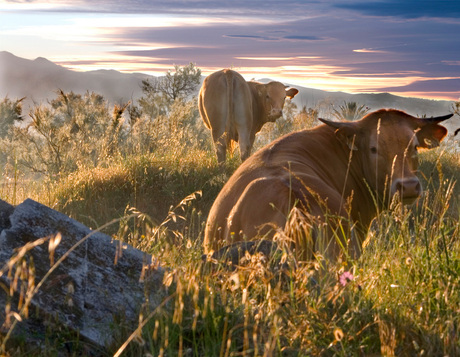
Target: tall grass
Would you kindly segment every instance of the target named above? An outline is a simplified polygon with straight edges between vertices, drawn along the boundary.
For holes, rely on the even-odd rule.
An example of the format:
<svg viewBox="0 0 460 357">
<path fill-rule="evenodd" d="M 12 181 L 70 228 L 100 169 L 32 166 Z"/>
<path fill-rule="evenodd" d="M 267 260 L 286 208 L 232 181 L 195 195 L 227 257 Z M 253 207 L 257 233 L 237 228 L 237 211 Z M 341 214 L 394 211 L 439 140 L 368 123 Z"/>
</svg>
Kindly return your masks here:
<svg viewBox="0 0 460 357">
<path fill-rule="evenodd" d="M 391 212 L 383 212 L 371 229 L 362 257 L 357 261 L 332 266 L 328 274 L 318 274 L 314 263 L 304 263 L 297 266 L 286 264 L 273 267 L 274 262 L 261 255 L 246 255 L 244 264 L 233 269 L 202 262 L 200 258 L 201 240 L 185 240 L 178 244 L 165 244 L 160 240 L 152 252 L 163 264 L 171 269 L 165 282 L 174 301 L 169 307 L 151 313 L 151 322 L 144 327 L 141 340 L 142 350 L 153 355 L 260 356 L 318 356 L 400 355 L 405 356 L 454 356 L 460 354 L 459 322 L 460 298 L 458 292 L 460 281 L 460 246 L 458 220 L 459 214 L 450 208 L 457 205 L 458 191 L 455 187 L 457 173 L 449 178 L 447 172 L 455 173 L 458 166 L 458 154 L 449 151 L 446 158 L 433 154 L 423 155 L 424 165 L 435 170 L 426 184 L 429 190 L 413 207 L 396 206 Z M 283 261 L 293 259 L 284 252 L 280 252 Z M 437 155 L 446 155 L 442 148 L 437 151 Z M 348 279 L 341 279 L 346 271 Z"/>
<path fill-rule="evenodd" d="M 164 282 L 169 294 L 165 302 L 154 310 L 144 312 L 140 319 L 141 329 L 134 331 L 114 331 L 117 341 L 109 350 L 108 355 L 118 353 L 124 356 L 351 356 L 372 355 L 433 356 L 458 355 L 460 351 L 459 321 L 460 301 L 460 247 L 457 203 L 458 153 L 441 149 L 422 155 L 422 166 L 427 192 L 413 207 L 396 207 L 390 212 L 383 212 L 371 230 L 362 256 L 359 260 L 330 266 L 329 274 L 318 274 L 316 263 L 292 263 L 292 257 L 282 250 L 276 255 L 281 261 L 269 260 L 260 254 L 246 255 L 241 265 L 235 268 L 203 262 L 200 232 L 196 236 L 206 217 L 206 213 L 198 214 L 197 205 L 200 199 L 203 208 L 213 201 L 205 196 L 206 190 L 222 184 L 229 172 L 206 160 L 190 158 L 180 165 L 150 158 L 139 167 L 137 180 L 148 184 L 137 188 L 143 194 L 149 190 L 181 187 L 185 185 L 184 177 L 194 180 L 206 176 L 203 186 L 203 197 L 189 197 L 181 203 L 165 209 L 163 218 L 150 219 L 147 215 L 138 213 L 135 220 L 128 220 L 118 227 L 116 236 L 153 255 L 159 264 L 168 269 Z M 95 173 L 85 187 L 83 178 L 63 185 L 56 197 L 64 196 L 63 192 L 89 192 L 85 200 L 100 201 L 101 207 L 116 203 L 109 191 L 118 192 L 123 185 L 132 185 L 134 169 L 121 165 L 104 175 Z M 168 227 L 164 222 L 174 222 L 173 217 L 184 224 Z M 152 181 L 161 180 L 161 174 L 169 178 L 156 187 Z M 160 165 L 169 171 L 158 174 Z M 104 195 L 98 193 L 98 185 L 104 188 Z M 348 279 L 341 279 L 346 271 Z M 81 213 L 90 206 L 83 206 Z"/>
<path fill-rule="evenodd" d="M 158 263 L 168 270 L 163 281 L 169 295 L 159 307 L 141 314 L 138 330 L 128 331 L 114 327 L 115 343 L 102 355 L 149 356 L 367 356 L 375 355 L 426 356 L 460 356 L 460 289 L 459 177 L 460 155 L 455 149 L 445 145 L 421 155 L 420 175 L 423 179 L 426 192 L 413 207 L 399 207 L 381 213 L 369 232 L 363 254 L 359 260 L 331 265 L 328 274 L 320 274 L 318 265 L 313 262 L 294 262 L 292 256 L 281 248 L 275 258 L 268 258 L 260 254 L 246 254 L 238 267 L 219 265 L 202 258 L 202 230 L 208 211 L 218 192 L 239 163 L 237 156 L 224 167 L 218 165 L 212 153 L 194 149 L 172 155 L 152 153 L 124 158 L 104 168 L 82 169 L 55 183 L 35 187 L 17 172 L 9 171 L 1 188 L 1 197 L 13 203 L 20 203 L 23 197 L 31 196 L 95 228 L 117 217 L 122 222 L 105 231 L 153 255 Z M 9 355 L 59 355 L 62 350 L 63 332 L 58 329 L 49 330 L 44 350 L 35 351 L 20 343 L 11 345 L 8 350 Z M 134 212 L 135 218 L 122 218 Z"/>
<path fill-rule="evenodd" d="M 141 156 L 131 157 L 107 168 L 101 168 L 89 170 L 82 170 L 61 181 L 54 191 L 55 207 L 61 211 L 92 227 L 98 227 L 111 219 L 123 216 L 129 207 L 133 207 L 147 214 L 157 225 L 167 215 L 170 209 L 188 195 L 196 191 L 202 191 L 202 198 L 195 202 L 194 206 L 197 211 L 207 214 L 214 199 L 238 164 L 238 158 L 234 158 L 224 167 L 219 166 L 212 154 L 197 150 L 189 151 L 189 155 L 180 158 L 150 154 Z"/>
<path fill-rule="evenodd" d="M 27 198 L 31 198 L 50 206 L 54 203 L 53 190 L 53 185 L 49 180 L 37 179 L 37 177 L 25 175 L 16 165 L 11 167 L 7 166 L 0 172 L 0 199 L 4 200 L 13 205 L 16 205 L 22 202 Z"/>
<path fill-rule="evenodd" d="M 173 245 L 165 243 L 161 238 L 151 251 L 170 271 L 165 280 L 174 303 L 152 312 L 147 323 L 134 344 L 144 352 L 153 355 L 238 356 L 300 356 L 415 355 L 437 356 L 456 355 L 460 353 L 459 319 L 460 297 L 458 290 L 460 282 L 460 272 L 458 215 L 449 214 L 448 208 L 452 199 L 453 180 L 449 180 L 436 191 L 425 195 L 417 207 L 394 210 L 379 217 L 379 225 L 373 227 L 362 257 L 349 265 L 333 265 L 328 275 L 317 274 L 315 263 L 304 263 L 294 269 L 288 264 L 275 266 L 262 255 L 245 256 L 245 264 L 233 269 L 202 262 L 200 257 L 201 247 L 199 240 L 186 240 Z M 350 280 L 339 279 L 347 271 Z M 292 259 L 283 252 L 279 253 L 287 260 Z"/>
</svg>

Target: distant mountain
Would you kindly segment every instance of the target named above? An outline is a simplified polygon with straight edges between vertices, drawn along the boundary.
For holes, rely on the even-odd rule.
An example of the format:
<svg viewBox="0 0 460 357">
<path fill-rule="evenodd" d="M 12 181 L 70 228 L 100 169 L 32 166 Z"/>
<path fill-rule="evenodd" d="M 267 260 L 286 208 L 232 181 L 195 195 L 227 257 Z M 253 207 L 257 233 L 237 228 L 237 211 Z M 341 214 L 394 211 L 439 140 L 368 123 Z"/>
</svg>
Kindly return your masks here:
<svg viewBox="0 0 460 357">
<path fill-rule="evenodd" d="M 142 80 L 153 77 L 141 73 L 126 74 L 113 70 L 100 70 L 84 72 L 79 72 L 67 69 L 41 57 L 34 60 L 29 60 L 15 56 L 8 52 L 2 51 L 0 55 L 0 99 L 7 96 L 11 99 L 26 97 L 26 106 L 43 102 L 56 96 L 56 90 L 71 91 L 82 94 L 88 91 L 93 91 L 102 95 L 111 103 L 123 103 L 129 100 L 136 100 L 142 96 L 142 91 L 140 85 Z M 451 111 L 452 101 L 433 100 L 399 97 L 388 93 L 368 94 L 352 94 L 341 92 L 331 92 L 302 87 L 292 84 L 300 91 L 293 101 L 300 107 L 306 106 L 319 109 L 321 115 L 330 116 L 331 107 L 332 103 L 336 106 L 351 101 L 367 106 L 372 110 L 383 108 L 393 108 L 400 109 L 417 116 L 433 116 L 445 114 Z M 258 79 L 262 82 L 267 82 L 271 79 Z"/>
<path fill-rule="evenodd" d="M 300 90 L 293 100 L 299 107 L 307 106 L 305 107 L 319 108 L 323 115 L 330 114 L 332 104 L 337 108 L 345 102 L 355 102 L 360 105 L 364 105 L 372 111 L 384 108 L 391 108 L 403 110 L 412 115 L 417 116 L 437 116 L 446 113 L 451 112 L 453 101 L 441 100 L 433 100 L 417 98 L 410 98 L 398 96 L 387 93 L 354 94 L 343 92 L 332 92 L 309 88 L 301 87 L 291 83 L 285 83 Z M 257 80 L 265 83 L 271 80 L 270 79 L 265 78 Z"/>
<path fill-rule="evenodd" d="M 27 97 L 28 103 L 39 103 L 56 96 L 56 90 L 61 89 L 66 92 L 71 91 L 82 94 L 88 91 L 93 91 L 102 95 L 111 103 L 125 102 L 131 99 L 137 99 L 143 94 L 140 85 L 142 80 L 151 77 L 145 74 L 136 73 L 132 74 L 126 74 L 112 70 L 100 70 L 84 72 L 72 71 L 41 57 L 34 60 L 29 60 L 18 57 L 8 52 L 2 51 L 0 55 L 0 98 L 7 96 L 12 99 Z"/>
</svg>

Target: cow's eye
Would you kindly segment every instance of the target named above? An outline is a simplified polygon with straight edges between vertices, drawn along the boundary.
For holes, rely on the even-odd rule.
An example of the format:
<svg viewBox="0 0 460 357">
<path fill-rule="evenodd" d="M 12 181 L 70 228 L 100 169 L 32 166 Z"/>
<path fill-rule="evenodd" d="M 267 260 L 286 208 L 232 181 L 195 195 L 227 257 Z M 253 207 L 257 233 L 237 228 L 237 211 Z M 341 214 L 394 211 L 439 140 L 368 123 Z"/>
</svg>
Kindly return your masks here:
<svg viewBox="0 0 460 357">
<path fill-rule="evenodd" d="M 370 148 L 371 153 L 373 154 L 377 154 L 377 148 L 373 146 L 373 147 Z"/>
</svg>

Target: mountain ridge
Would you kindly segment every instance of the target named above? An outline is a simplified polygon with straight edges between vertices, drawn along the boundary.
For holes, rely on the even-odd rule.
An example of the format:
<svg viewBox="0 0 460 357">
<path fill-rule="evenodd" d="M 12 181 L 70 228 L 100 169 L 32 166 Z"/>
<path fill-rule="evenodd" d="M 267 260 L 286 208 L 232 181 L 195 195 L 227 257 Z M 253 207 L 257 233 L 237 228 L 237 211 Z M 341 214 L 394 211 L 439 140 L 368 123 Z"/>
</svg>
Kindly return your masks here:
<svg viewBox="0 0 460 357">
<path fill-rule="evenodd" d="M 152 77 L 147 75 L 137 73 L 127 74 L 112 70 L 99 70 L 84 72 L 79 72 L 68 69 L 54 63 L 43 57 L 39 57 L 33 60 L 28 60 L 4 51 L 0 53 L 0 97 L 8 97 L 12 99 L 26 97 L 28 104 L 40 103 L 55 96 L 55 92 L 59 89 L 83 94 L 87 91 L 93 91 L 104 96 L 111 103 L 125 102 L 141 95 L 142 91 L 140 86 L 141 80 Z"/>
<path fill-rule="evenodd" d="M 105 69 L 82 72 L 75 71 L 61 66 L 43 57 L 38 57 L 34 60 L 24 59 L 6 51 L 0 51 L 0 97 L 3 98 L 7 96 L 11 99 L 26 97 L 25 107 L 54 98 L 57 90 L 70 91 L 81 94 L 87 91 L 93 91 L 104 96 L 111 103 L 125 103 L 130 100 L 138 100 L 142 95 L 141 80 L 155 78 L 155 77 L 140 73 L 122 73 L 112 69 Z M 329 115 L 333 104 L 335 106 L 351 101 L 367 106 L 371 110 L 383 108 L 391 108 L 400 109 L 416 116 L 432 116 L 441 115 L 451 111 L 452 101 L 401 97 L 388 93 L 371 93 L 353 94 L 339 91 L 331 92 L 299 86 L 294 84 L 287 84 L 299 89 L 299 93 L 293 100 L 300 108 L 304 106 L 315 108 L 319 108 L 321 115 Z M 271 81 L 267 78 L 258 79 L 263 82 Z"/>
</svg>

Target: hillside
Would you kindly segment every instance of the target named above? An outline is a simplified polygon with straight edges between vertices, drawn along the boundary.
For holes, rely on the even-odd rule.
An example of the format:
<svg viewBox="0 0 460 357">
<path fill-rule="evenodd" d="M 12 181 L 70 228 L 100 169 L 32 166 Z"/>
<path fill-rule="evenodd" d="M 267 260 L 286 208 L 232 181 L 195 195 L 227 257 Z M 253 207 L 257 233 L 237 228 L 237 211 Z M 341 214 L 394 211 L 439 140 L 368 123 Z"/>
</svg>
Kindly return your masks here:
<svg viewBox="0 0 460 357">
<path fill-rule="evenodd" d="M 55 96 L 54 92 L 59 88 L 65 91 L 73 91 L 77 93 L 83 93 L 90 90 L 101 94 L 112 103 L 125 102 L 132 99 L 136 100 L 143 94 L 140 85 L 141 80 L 153 77 L 139 73 L 127 74 L 112 70 L 102 70 L 83 72 L 72 71 L 40 57 L 34 60 L 29 60 L 18 57 L 8 52 L 2 51 L 0 55 L 0 97 L 20 98 L 26 97 L 26 106 L 44 101 Z M 353 94 L 342 92 L 331 92 L 315 89 L 302 87 L 292 83 L 301 92 L 295 97 L 294 101 L 299 107 L 306 106 L 320 109 L 320 114 L 327 116 L 330 111 L 330 104 L 339 105 L 346 101 L 353 101 L 367 106 L 372 110 L 388 107 L 404 110 L 411 114 L 420 116 L 425 115 L 429 116 L 444 114 L 451 110 L 452 101 L 430 100 L 395 96 L 388 93 L 366 94 Z M 270 79 L 258 79 L 264 83 Z"/>
<path fill-rule="evenodd" d="M 33 103 L 38 103 L 55 96 L 54 92 L 58 89 L 65 91 L 73 91 L 77 93 L 84 93 L 88 90 L 96 92 L 101 94 L 112 103 L 116 103 L 139 98 L 142 93 L 140 86 L 141 80 L 150 76 L 138 73 L 126 74 L 111 70 L 101 70 L 85 72 L 72 71 L 40 57 L 34 60 L 29 60 L 17 57 L 10 53 L 2 51 L 0 55 L 0 97 L 20 98 L 27 97 L 26 105 Z"/>
</svg>

